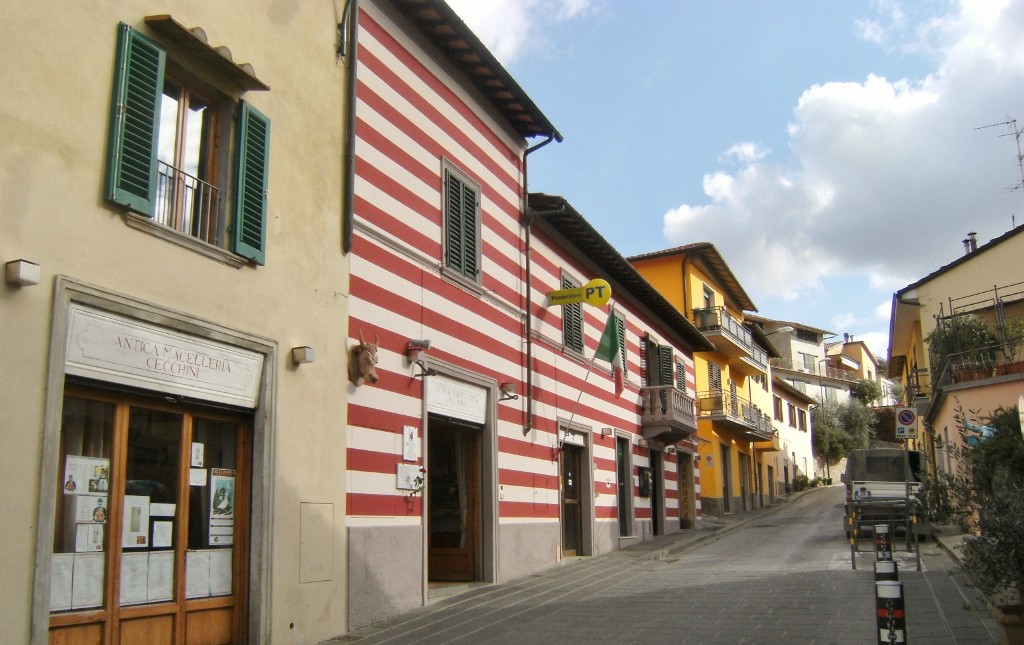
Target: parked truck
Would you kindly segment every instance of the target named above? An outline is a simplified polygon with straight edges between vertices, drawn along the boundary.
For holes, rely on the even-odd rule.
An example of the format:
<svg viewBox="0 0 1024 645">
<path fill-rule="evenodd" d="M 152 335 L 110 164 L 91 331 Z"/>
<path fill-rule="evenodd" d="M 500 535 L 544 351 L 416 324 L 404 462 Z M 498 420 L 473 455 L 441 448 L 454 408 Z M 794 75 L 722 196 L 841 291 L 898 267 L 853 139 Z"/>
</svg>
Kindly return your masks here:
<svg viewBox="0 0 1024 645">
<path fill-rule="evenodd" d="M 856 511 L 861 533 L 870 531 L 874 523 L 890 522 L 894 518 L 906 517 L 913 509 L 908 500 L 915 500 L 921 488 L 925 465 L 925 455 L 919 451 L 894 448 L 871 448 L 851 451 L 847 457 L 846 469 L 843 479 L 846 489 L 846 515 L 844 519 L 844 527 L 849 537 L 850 527 L 848 519 Z M 919 538 L 926 537 L 930 527 L 922 520 L 915 525 L 915 532 Z"/>
</svg>

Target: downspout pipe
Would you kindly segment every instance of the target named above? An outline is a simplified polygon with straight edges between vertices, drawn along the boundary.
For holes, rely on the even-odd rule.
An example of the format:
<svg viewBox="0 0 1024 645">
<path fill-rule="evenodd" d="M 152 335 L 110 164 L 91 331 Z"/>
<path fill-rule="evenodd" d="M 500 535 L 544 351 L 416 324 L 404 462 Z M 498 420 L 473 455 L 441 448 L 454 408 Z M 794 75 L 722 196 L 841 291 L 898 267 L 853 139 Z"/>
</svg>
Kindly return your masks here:
<svg viewBox="0 0 1024 645">
<path fill-rule="evenodd" d="M 523 156 L 523 224 L 525 228 L 525 275 L 526 309 L 525 327 L 526 347 L 526 380 L 525 395 L 527 408 L 526 413 L 526 420 L 522 429 L 524 437 L 533 429 L 534 402 L 533 390 L 532 321 L 532 274 L 531 251 L 532 236 L 531 229 L 534 219 L 544 213 L 530 210 L 528 202 L 528 156 L 535 151 L 549 144 L 555 138 L 555 134 L 549 134 L 546 140 L 527 148 Z M 565 210 L 563 206 L 558 212 Z"/>
<path fill-rule="evenodd" d="M 351 252 L 353 237 L 354 201 L 356 99 L 357 77 L 358 21 L 359 0 L 347 0 L 341 22 L 338 26 L 339 36 L 338 56 L 347 60 L 348 74 L 346 80 L 346 92 L 344 108 L 344 126 L 345 132 L 344 155 L 344 185 L 342 211 L 342 250 L 345 255 Z"/>
</svg>

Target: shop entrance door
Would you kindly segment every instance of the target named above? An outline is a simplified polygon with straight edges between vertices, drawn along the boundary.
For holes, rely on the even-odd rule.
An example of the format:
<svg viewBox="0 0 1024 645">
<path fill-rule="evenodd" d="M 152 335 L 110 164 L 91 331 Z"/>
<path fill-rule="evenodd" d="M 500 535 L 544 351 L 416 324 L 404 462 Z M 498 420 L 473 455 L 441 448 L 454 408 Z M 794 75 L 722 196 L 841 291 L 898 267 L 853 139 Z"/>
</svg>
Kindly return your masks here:
<svg viewBox="0 0 1024 645">
<path fill-rule="evenodd" d="M 582 537 L 581 456 L 581 447 L 569 444 L 564 444 L 561 453 L 561 485 L 562 507 L 562 543 L 564 556 L 576 556 L 581 554 Z"/>
<path fill-rule="evenodd" d="M 428 578 L 432 581 L 471 581 L 480 579 L 480 543 L 481 539 L 480 510 L 480 427 L 446 420 L 431 415 L 428 426 L 428 488 L 427 503 L 428 525 Z"/>
<path fill-rule="evenodd" d="M 251 425 L 246 415 L 162 401 L 69 389 L 65 398 L 61 433 L 60 482 L 53 547 L 50 632 L 51 643 L 167 643 L 245 642 L 248 577 L 248 525 L 251 482 Z"/>
</svg>

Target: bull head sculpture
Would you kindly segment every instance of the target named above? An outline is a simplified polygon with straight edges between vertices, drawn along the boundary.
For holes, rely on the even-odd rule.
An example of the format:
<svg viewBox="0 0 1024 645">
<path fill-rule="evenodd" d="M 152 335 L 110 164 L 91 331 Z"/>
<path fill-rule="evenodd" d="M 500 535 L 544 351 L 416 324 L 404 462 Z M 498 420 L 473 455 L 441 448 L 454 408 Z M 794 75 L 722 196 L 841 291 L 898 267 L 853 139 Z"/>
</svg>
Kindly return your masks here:
<svg viewBox="0 0 1024 645">
<path fill-rule="evenodd" d="M 373 343 L 367 343 L 364 339 L 360 329 L 359 338 L 359 344 L 353 346 L 350 351 L 349 370 L 350 380 L 358 387 L 365 382 L 374 383 L 379 379 L 376 371 L 376 367 L 378 360 L 377 352 L 379 347 L 379 338 L 375 333 L 375 339 Z"/>
</svg>

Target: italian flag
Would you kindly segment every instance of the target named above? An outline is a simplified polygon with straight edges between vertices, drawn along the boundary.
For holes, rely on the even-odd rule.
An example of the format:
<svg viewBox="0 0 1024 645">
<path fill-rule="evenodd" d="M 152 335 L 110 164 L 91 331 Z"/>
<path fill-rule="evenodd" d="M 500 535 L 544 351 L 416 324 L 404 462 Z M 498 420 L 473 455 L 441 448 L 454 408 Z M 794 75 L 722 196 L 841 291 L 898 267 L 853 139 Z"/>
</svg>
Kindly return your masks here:
<svg viewBox="0 0 1024 645">
<path fill-rule="evenodd" d="M 594 359 L 607 360 L 611 365 L 612 374 L 615 384 L 615 394 L 620 396 L 624 388 L 624 370 L 620 340 L 619 323 L 613 312 L 610 312 Z"/>
</svg>

